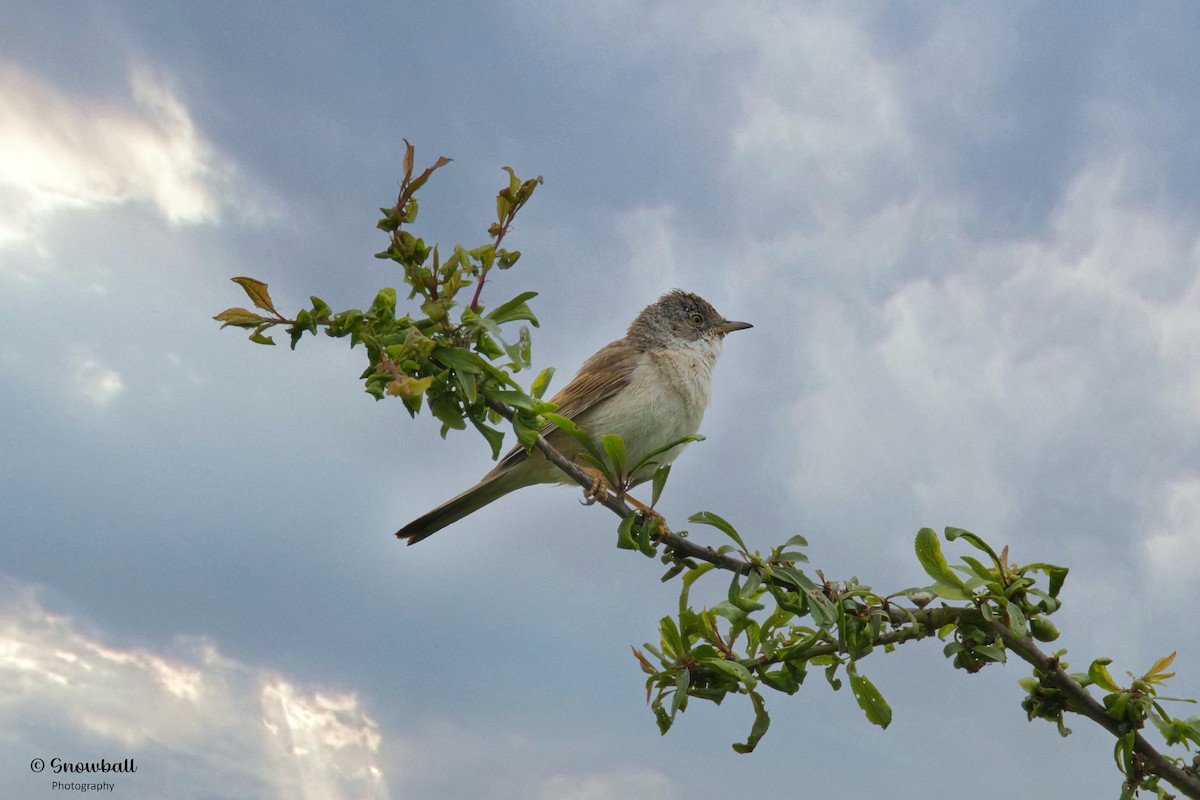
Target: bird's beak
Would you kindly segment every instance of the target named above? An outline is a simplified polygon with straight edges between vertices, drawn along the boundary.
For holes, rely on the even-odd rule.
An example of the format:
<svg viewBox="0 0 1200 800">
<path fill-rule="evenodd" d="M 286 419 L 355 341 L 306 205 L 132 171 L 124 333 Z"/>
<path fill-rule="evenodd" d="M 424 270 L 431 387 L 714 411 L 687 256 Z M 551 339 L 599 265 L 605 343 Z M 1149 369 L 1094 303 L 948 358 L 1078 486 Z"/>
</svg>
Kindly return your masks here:
<svg viewBox="0 0 1200 800">
<path fill-rule="evenodd" d="M 722 335 L 735 331 L 752 328 L 752 324 L 745 322 L 737 321 L 723 320 L 714 326 L 715 330 Z"/>
</svg>

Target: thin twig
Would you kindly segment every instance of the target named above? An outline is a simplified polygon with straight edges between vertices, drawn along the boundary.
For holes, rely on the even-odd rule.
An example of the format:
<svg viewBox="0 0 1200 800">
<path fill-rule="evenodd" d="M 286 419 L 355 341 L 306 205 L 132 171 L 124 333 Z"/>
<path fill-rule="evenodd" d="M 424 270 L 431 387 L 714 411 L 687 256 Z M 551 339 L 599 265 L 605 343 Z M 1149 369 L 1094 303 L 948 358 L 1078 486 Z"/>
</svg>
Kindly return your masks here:
<svg viewBox="0 0 1200 800">
<path fill-rule="evenodd" d="M 944 625 L 964 621 L 988 625 L 1010 651 L 1048 676 L 1047 680 L 1066 694 L 1070 700 L 1068 709 L 1095 722 L 1118 738 L 1125 735 L 1118 722 L 1107 714 L 1102 704 L 1059 667 L 1056 660 L 1047 655 L 1027 636 L 1019 639 L 1007 626 L 995 621 L 985 621 L 976 608 L 943 607 L 934 609 L 889 609 L 893 624 L 916 623 L 924 629 L 920 634 L 908 629 L 894 631 L 879 638 L 878 644 L 898 643 L 931 634 Z M 663 519 L 654 535 L 670 550 L 679 555 L 705 561 L 727 571 L 746 574 L 761 568 L 753 563 L 724 555 L 672 533 Z M 1200 778 L 1192 771 L 1179 766 L 1175 760 L 1161 753 L 1139 733 L 1135 735 L 1134 750 L 1145 757 L 1152 766 L 1152 771 L 1191 798 L 1200 800 Z M 572 479 L 587 490 L 594 485 L 593 477 L 552 446 L 539 434 L 534 445 L 552 462 Z M 595 499 L 622 519 L 635 510 L 615 495 L 602 491 Z M 801 655 L 809 657 L 839 652 L 836 644 L 816 645 Z M 487 406 L 511 421 L 514 411 L 502 402 L 487 398 Z M 800 589 L 781 581 L 790 590 Z"/>
<path fill-rule="evenodd" d="M 1058 661 L 1045 653 L 1028 637 L 1017 639 L 1009 628 L 994 621 L 990 623 L 992 629 L 1004 642 L 1007 649 L 1014 653 L 1046 675 L 1046 681 L 1063 692 L 1068 697 L 1068 709 L 1095 722 L 1119 739 L 1127 734 L 1118 721 L 1109 715 L 1103 705 L 1059 666 Z M 1135 733 L 1134 751 L 1143 755 L 1152 766 L 1153 772 L 1173 785 L 1190 798 L 1200 798 L 1200 777 L 1193 771 L 1182 768 L 1175 760 L 1161 753 L 1139 733 Z"/>
</svg>

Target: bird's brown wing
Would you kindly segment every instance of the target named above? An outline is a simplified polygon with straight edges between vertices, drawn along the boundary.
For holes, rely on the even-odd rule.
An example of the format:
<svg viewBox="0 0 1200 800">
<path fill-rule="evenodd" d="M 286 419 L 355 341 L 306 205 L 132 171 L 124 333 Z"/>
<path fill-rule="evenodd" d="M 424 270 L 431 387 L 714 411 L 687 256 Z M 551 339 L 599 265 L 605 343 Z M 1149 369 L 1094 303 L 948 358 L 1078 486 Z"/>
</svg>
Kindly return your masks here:
<svg viewBox="0 0 1200 800">
<path fill-rule="evenodd" d="M 572 380 L 550 400 L 558 406 L 555 413 L 573 420 L 597 403 L 610 397 L 627 386 L 640 360 L 641 354 L 624 341 L 620 340 L 605 346 L 586 361 Z M 517 446 L 504 456 L 489 475 L 503 471 L 521 461 L 527 456 L 523 447 Z M 557 430 L 557 426 L 549 424 L 540 433 L 545 437 Z"/>
</svg>

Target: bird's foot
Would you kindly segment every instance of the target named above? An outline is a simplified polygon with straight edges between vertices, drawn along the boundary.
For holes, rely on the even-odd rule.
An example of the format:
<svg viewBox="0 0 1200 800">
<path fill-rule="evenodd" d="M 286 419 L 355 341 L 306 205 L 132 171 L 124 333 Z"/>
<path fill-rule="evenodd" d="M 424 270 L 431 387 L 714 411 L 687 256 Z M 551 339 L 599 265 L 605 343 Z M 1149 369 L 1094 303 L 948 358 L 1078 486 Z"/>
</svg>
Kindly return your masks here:
<svg viewBox="0 0 1200 800">
<path fill-rule="evenodd" d="M 585 465 L 580 467 L 588 474 L 592 481 L 591 485 L 584 489 L 584 498 L 581 503 L 588 506 L 595 504 L 600 498 L 607 494 L 608 481 L 604 474 L 599 470 Z"/>
</svg>

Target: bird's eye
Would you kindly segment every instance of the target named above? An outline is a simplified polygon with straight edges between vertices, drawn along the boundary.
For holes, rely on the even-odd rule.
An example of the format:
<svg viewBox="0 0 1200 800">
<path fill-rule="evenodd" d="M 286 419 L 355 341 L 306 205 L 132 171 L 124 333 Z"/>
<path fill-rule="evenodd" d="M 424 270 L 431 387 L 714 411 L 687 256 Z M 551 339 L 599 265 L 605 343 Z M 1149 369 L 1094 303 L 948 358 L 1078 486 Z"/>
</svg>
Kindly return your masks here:
<svg viewBox="0 0 1200 800">
<path fill-rule="evenodd" d="M 700 313 L 696 312 L 692 312 L 690 315 L 690 319 L 694 325 L 698 326 L 702 325 L 703 321 L 703 317 Z"/>
</svg>

